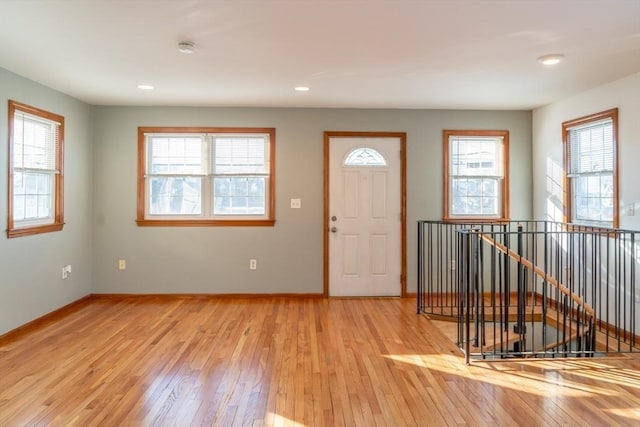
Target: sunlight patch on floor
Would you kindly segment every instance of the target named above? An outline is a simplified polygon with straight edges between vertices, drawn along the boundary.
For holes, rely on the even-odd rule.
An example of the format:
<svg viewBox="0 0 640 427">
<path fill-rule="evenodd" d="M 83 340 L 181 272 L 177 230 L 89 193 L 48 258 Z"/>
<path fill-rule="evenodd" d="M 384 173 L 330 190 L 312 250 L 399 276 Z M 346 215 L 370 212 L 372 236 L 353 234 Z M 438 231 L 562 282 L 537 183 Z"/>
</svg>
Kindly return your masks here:
<svg viewBox="0 0 640 427">
<path fill-rule="evenodd" d="M 581 377 L 600 382 L 606 382 L 620 386 L 629 387 L 640 389 L 640 372 L 632 369 L 622 368 L 608 364 L 602 361 L 582 360 L 577 361 L 571 360 L 565 360 L 563 361 L 556 361 L 547 363 L 543 362 L 529 362 L 527 366 L 544 367 L 544 371 L 557 371 L 564 376 L 572 376 Z M 519 362 L 525 366 L 527 362 Z"/>
<path fill-rule="evenodd" d="M 287 418 L 278 414 L 269 411 L 265 419 L 266 426 L 271 427 L 307 427 L 306 425 Z"/>
<path fill-rule="evenodd" d="M 609 409 L 604 409 L 604 411 L 608 412 L 614 415 L 622 417 L 640 421 L 640 408 L 613 408 Z"/>
<path fill-rule="evenodd" d="M 412 354 L 397 355 L 390 354 L 383 356 L 395 361 L 463 377 L 510 389 L 522 391 L 544 397 L 587 397 L 595 395 L 614 396 L 619 394 L 609 389 L 569 380 L 561 375 L 561 371 L 541 369 L 528 371 L 517 368 L 513 364 L 519 362 L 505 362 L 495 363 L 496 368 L 488 364 L 482 364 L 466 366 L 462 358 L 451 355 L 443 354 L 422 355 Z M 593 377 L 600 378 L 599 374 L 594 372 Z"/>
</svg>

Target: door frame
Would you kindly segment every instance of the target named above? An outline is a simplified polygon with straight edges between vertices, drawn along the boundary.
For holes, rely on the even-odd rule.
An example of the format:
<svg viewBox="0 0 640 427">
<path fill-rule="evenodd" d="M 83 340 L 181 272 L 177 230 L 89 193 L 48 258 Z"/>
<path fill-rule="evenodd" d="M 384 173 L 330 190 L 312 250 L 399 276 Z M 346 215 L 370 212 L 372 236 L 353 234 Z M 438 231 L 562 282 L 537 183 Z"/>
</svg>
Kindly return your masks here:
<svg viewBox="0 0 640 427">
<path fill-rule="evenodd" d="M 406 245 L 407 241 L 406 236 L 406 132 L 381 132 L 339 131 L 324 131 L 324 200 L 323 237 L 324 246 L 323 273 L 323 297 L 329 298 L 329 215 L 330 211 L 329 200 L 329 175 L 330 161 L 329 157 L 330 151 L 330 138 L 335 137 L 368 138 L 398 138 L 400 141 L 400 177 L 401 187 L 400 191 L 401 199 L 401 256 L 400 260 L 401 264 L 401 298 L 407 297 L 406 282 L 406 254 L 407 250 Z"/>
</svg>

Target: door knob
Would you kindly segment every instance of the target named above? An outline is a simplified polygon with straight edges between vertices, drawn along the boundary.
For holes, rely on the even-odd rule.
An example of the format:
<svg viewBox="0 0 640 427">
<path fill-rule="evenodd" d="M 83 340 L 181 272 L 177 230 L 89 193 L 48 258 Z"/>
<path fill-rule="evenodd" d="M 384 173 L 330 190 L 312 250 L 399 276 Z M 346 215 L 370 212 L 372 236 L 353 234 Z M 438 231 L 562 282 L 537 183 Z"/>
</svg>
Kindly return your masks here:
<svg viewBox="0 0 640 427">
<path fill-rule="evenodd" d="M 337 227 L 331 227 L 330 231 L 333 233 L 336 233 L 337 231 Z"/>
<path fill-rule="evenodd" d="M 331 221 L 335 221 L 333 222 L 337 221 L 337 217 L 336 216 L 332 216 L 331 219 Z"/>
</svg>

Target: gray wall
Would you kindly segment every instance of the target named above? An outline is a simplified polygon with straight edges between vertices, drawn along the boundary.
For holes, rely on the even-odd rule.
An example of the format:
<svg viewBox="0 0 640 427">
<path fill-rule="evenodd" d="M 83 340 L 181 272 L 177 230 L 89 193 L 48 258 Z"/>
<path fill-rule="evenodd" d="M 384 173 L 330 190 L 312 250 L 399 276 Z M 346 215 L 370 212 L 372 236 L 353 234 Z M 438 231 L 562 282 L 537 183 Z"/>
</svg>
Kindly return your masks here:
<svg viewBox="0 0 640 427">
<path fill-rule="evenodd" d="M 323 131 L 399 131 L 407 133 L 408 182 L 408 292 L 414 292 L 416 285 L 415 222 L 419 219 L 440 219 L 442 214 L 442 129 L 508 129 L 511 133 L 511 217 L 530 218 L 532 213 L 531 113 L 522 111 L 501 112 L 483 111 L 224 108 L 93 107 L 0 68 L 0 229 L 7 228 L 7 100 L 12 99 L 65 116 L 65 228 L 60 232 L 9 239 L 0 234 L 0 335 L 90 293 L 321 293 L 323 256 Z M 137 126 L 236 126 L 276 128 L 276 225 L 272 227 L 136 227 Z M 69 279 L 61 280 L 61 267 L 70 263 L 74 269 Z M 289 198 L 302 198 L 302 210 L 289 209 Z M 248 269 L 249 258 L 258 258 L 258 268 L 255 272 Z M 122 271 L 117 268 L 118 259 L 127 259 L 127 269 Z"/>
<path fill-rule="evenodd" d="M 0 231 L 0 331 L 0 335 L 90 293 L 92 289 L 92 197 L 92 107 L 0 68 Z M 64 210 L 66 224 L 61 232 L 6 239 L 7 224 L 8 134 L 8 98 L 65 116 L 65 187 Z M 71 263 L 73 272 L 67 280 L 61 280 L 61 268 Z"/>
<path fill-rule="evenodd" d="M 640 156 L 640 72 L 625 78 L 600 86 L 547 106 L 534 110 L 532 122 L 533 148 L 534 216 L 538 219 L 548 219 L 562 221 L 562 169 L 563 161 L 562 126 L 563 122 L 613 108 L 618 107 L 618 154 L 620 227 L 640 231 L 640 170 L 637 163 Z"/>
<path fill-rule="evenodd" d="M 558 199 L 556 180 L 562 163 L 561 122 L 617 106 L 620 110 L 619 136 L 621 227 L 640 230 L 640 193 L 638 169 L 633 163 L 640 155 L 635 135 L 640 135 L 640 74 L 635 74 L 534 111 L 526 112 L 399 110 L 166 108 L 92 107 L 0 68 L 0 230 L 0 335 L 92 292 L 103 293 L 272 293 L 277 292 L 322 293 L 323 130 L 402 131 L 408 134 L 408 291 L 415 292 L 415 220 L 440 218 L 442 211 L 442 129 L 508 129 L 511 133 L 511 218 L 555 218 Z M 137 126 L 227 126 L 276 127 L 276 227 L 142 228 L 135 226 L 136 197 Z M 7 215 L 7 99 L 12 99 L 63 115 L 66 120 L 65 181 L 65 229 L 61 232 L 10 239 L 6 239 Z M 72 276 L 63 282 L 59 272 L 65 263 L 74 266 Z M 289 198 L 302 198 L 303 209 L 289 210 Z M 248 270 L 248 258 L 258 258 L 258 271 Z M 127 259 L 127 269 L 119 272 L 116 260 Z M 627 215 L 633 204 L 636 215 Z"/>
<path fill-rule="evenodd" d="M 534 110 L 532 120 L 533 149 L 534 214 L 536 218 L 562 221 L 562 174 L 563 160 L 562 127 L 563 122 L 613 108 L 618 108 L 618 171 L 620 228 L 631 230 L 640 230 L 640 170 L 637 163 L 640 158 L 640 72 L 624 78 L 605 84 L 544 107 Z M 625 285 L 622 289 L 618 287 L 620 280 L 620 272 L 612 268 L 614 261 L 604 257 L 595 267 L 601 280 L 609 280 L 608 285 L 600 281 L 601 304 L 607 305 L 606 301 L 611 301 L 606 312 L 602 307 L 598 307 L 601 317 L 611 324 L 622 320 L 612 318 L 619 308 L 619 295 L 614 296 L 613 292 L 624 292 L 625 311 L 629 314 L 635 298 L 635 309 L 637 314 L 640 302 L 640 281 L 636 276 L 635 287 Z M 627 274 L 634 268 L 636 273 L 640 272 L 640 255 L 625 251 L 610 241 L 608 252 L 620 251 L 620 257 L 624 258 Z M 591 293 L 587 287 L 586 302 L 592 303 Z M 606 243 L 599 243 L 599 251 L 606 249 Z M 636 331 L 640 326 L 640 318 L 636 316 Z M 625 284 L 631 284 L 632 277 L 625 277 Z M 593 274 L 592 266 L 589 266 L 586 275 Z M 608 311 L 612 313 L 610 318 L 606 318 Z M 590 283 L 591 278 L 587 277 L 586 283 Z M 588 251 L 592 248 L 588 246 L 584 249 Z M 629 330 L 629 322 L 624 327 Z M 608 292 L 611 298 L 606 297 Z"/>
<path fill-rule="evenodd" d="M 442 129 L 506 129 L 510 130 L 511 200 L 511 218 L 528 219 L 532 216 L 531 112 L 401 110 L 215 108 L 95 107 L 94 184 L 94 276 L 93 291 L 99 293 L 322 293 L 323 237 L 323 131 L 407 131 L 408 292 L 416 292 L 416 251 L 415 224 L 418 219 L 439 219 L 442 215 Z M 226 227 L 185 228 L 136 227 L 137 126 L 232 126 L 276 128 L 276 225 L 272 227 Z M 290 198 L 302 198 L 302 209 L 289 209 Z M 258 259 L 258 269 L 250 272 L 248 265 L 249 258 Z M 118 259 L 127 259 L 127 269 L 121 272 L 117 267 Z"/>
</svg>

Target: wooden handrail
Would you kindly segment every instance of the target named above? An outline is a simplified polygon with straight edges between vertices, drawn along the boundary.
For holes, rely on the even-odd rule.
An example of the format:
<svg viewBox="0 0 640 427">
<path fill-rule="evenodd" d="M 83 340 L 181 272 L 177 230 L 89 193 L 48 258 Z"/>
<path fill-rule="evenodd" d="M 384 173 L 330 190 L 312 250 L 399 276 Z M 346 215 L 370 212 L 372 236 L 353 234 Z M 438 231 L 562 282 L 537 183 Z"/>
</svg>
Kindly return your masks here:
<svg viewBox="0 0 640 427">
<path fill-rule="evenodd" d="M 534 272 L 538 276 L 550 284 L 558 289 L 567 296 L 574 302 L 580 306 L 590 315 L 595 319 L 595 311 L 591 306 L 585 303 L 583 299 L 576 295 L 566 286 L 553 277 L 549 276 L 542 268 L 534 265 L 531 261 L 509 248 L 502 244 L 497 242 L 488 235 L 481 232 L 476 232 L 482 239 L 502 252 L 506 254 L 511 258 L 517 261 Z"/>
</svg>

